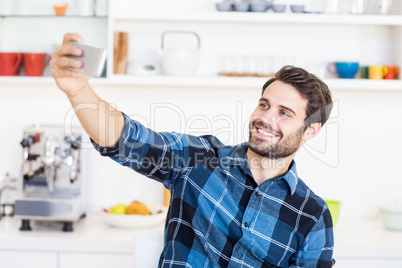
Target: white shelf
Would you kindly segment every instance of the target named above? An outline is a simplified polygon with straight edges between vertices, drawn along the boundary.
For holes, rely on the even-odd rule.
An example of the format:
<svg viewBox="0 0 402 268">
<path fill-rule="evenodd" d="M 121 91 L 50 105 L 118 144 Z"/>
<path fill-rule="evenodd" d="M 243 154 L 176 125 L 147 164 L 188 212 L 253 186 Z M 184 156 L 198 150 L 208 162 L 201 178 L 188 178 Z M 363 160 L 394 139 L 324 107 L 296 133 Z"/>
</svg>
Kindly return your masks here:
<svg viewBox="0 0 402 268">
<path fill-rule="evenodd" d="M 15 15 L 0 15 L 0 18 L 3 19 L 23 19 L 28 18 L 26 19 L 44 18 L 48 18 L 67 19 L 71 18 L 75 19 L 79 18 L 86 19 L 107 19 L 107 16 L 94 16 L 96 15 L 89 16 L 77 15 L 73 15 L 57 16 L 53 14 L 17 14 Z"/>
<path fill-rule="evenodd" d="M 183 87 L 208 88 L 214 89 L 221 88 L 257 89 L 260 89 L 269 78 L 265 77 L 236 77 L 214 76 L 146 76 L 124 75 L 114 75 L 109 78 L 91 78 L 90 83 L 94 85 L 115 85 L 141 87 L 170 87 L 179 88 Z M 357 79 L 325 79 L 324 81 L 329 86 L 331 90 L 355 90 L 364 91 L 368 90 L 373 91 L 402 91 L 402 80 L 379 80 Z M 38 85 L 43 84 L 47 85 L 56 84 L 52 77 L 25 77 L 17 76 L 15 77 L 0 77 L 0 85 L 11 84 L 23 84 Z"/>
<path fill-rule="evenodd" d="M 377 92 L 386 91 L 402 91 L 402 80 L 380 80 L 358 79 L 325 79 L 324 81 L 328 86 L 332 90 L 346 90 L 350 91 L 354 90 L 363 91 L 379 91 Z"/>
<path fill-rule="evenodd" d="M 283 13 L 261 12 L 263 13 L 251 12 L 169 12 L 161 13 L 157 12 L 153 13 L 142 12 L 134 13 L 130 9 L 130 13 L 122 12 L 116 15 L 113 19 L 118 20 L 154 21 L 166 21 L 189 22 L 225 22 L 248 23 L 265 23 L 318 24 L 351 25 L 372 25 L 395 26 L 402 26 L 402 16 L 396 15 L 359 15 L 337 14 L 303 14 Z"/>
<path fill-rule="evenodd" d="M 181 87 L 206 87 L 214 89 L 219 88 L 233 88 L 256 89 L 260 89 L 269 78 L 265 77 L 235 77 L 213 76 L 191 76 L 187 77 L 165 76 L 144 76 L 122 75 L 114 75 L 110 80 L 112 84 L 130 85 L 137 86 L 158 86 Z M 357 79 L 325 79 L 324 81 L 329 86 L 331 90 L 360 90 L 389 91 L 402 91 L 402 80 L 379 80 Z"/>
<path fill-rule="evenodd" d="M 124 75 L 114 75 L 111 79 L 113 84 L 131 85 L 142 86 L 157 86 L 180 87 L 206 87 L 215 89 L 218 88 L 253 88 L 258 87 L 259 89 L 268 78 L 262 77 L 235 77 L 213 76 L 163 76 L 165 75 L 157 76 L 146 76 Z"/>
<path fill-rule="evenodd" d="M 53 77 L 48 76 L 38 77 L 17 76 L 0 76 L 0 89 L 2 84 L 12 84 L 21 85 L 28 84 L 33 85 L 48 84 L 52 84 L 56 85 L 55 81 L 54 81 Z M 103 84 L 108 83 L 106 78 L 94 78 L 90 80 L 92 85 L 93 84 Z"/>
</svg>

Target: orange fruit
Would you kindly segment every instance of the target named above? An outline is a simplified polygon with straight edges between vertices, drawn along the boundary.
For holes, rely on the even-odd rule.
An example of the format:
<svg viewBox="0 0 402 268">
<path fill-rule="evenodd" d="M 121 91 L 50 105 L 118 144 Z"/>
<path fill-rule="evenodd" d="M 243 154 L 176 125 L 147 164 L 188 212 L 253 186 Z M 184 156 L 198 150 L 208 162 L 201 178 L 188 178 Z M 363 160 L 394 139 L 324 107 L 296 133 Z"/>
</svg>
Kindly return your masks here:
<svg viewBox="0 0 402 268">
<path fill-rule="evenodd" d="M 146 206 L 146 205 L 142 203 L 137 201 L 134 201 L 127 207 L 126 214 L 137 215 L 147 215 L 151 214 L 151 213 L 147 207 Z"/>
</svg>

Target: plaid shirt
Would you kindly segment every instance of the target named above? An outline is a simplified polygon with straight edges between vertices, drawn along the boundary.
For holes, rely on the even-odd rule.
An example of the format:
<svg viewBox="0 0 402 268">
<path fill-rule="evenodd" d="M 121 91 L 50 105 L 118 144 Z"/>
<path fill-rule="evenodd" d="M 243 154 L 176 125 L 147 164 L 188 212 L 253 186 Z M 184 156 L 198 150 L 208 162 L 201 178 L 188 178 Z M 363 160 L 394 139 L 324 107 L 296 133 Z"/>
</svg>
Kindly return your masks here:
<svg viewBox="0 0 402 268">
<path fill-rule="evenodd" d="M 119 142 L 113 147 L 105 148 L 93 143 L 102 156 L 109 156 L 117 162 L 161 183 L 171 191 L 172 195 L 165 228 L 165 243 L 158 267 L 246 267 L 250 268 L 265 267 L 332 267 L 333 239 L 332 219 L 327 206 L 323 200 L 312 192 L 298 176 L 294 160 L 287 173 L 282 176 L 267 180 L 260 185 L 256 184 L 250 171 L 246 155 L 247 143 L 236 146 L 225 146 L 214 136 L 197 137 L 183 134 L 153 132 L 125 115 L 126 128 Z"/>
</svg>

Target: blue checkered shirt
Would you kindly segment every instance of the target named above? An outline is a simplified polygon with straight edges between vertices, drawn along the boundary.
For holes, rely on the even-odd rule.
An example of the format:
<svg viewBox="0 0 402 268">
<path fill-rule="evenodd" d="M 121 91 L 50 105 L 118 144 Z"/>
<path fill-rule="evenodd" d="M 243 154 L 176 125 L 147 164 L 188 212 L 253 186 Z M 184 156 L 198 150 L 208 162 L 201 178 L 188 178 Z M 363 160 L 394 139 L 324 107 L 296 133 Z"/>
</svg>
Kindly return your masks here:
<svg viewBox="0 0 402 268">
<path fill-rule="evenodd" d="M 311 191 L 297 175 L 296 166 L 294 160 L 287 173 L 282 176 L 267 180 L 258 186 L 250 171 L 246 155 L 247 143 L 236 146 L 225 146 L 214 136 L 197 137 L 189 135 L 173 133 L 155 132 L 124 115 L 126 128 L 118 143 L 113 147 L 101 147 L 93 142 L 95 148 L 104 156 L 109 156 L 117 162 L 163 184 L 172 194 L 165 229 L 164 246 L 159 263 L 159 267 L 246 267 L 250 268 L 265 267 L 332 267 L 333 241 L 333 232 L 331 215 L 325 202 Z"/>
</svg>

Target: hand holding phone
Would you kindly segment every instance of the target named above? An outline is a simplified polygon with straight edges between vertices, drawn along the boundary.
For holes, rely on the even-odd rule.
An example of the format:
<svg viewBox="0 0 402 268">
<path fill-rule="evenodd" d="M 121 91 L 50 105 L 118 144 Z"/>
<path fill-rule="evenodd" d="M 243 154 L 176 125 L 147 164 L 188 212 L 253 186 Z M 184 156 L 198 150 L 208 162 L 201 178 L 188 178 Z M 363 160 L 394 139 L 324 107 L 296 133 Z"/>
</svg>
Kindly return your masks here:
<svg viewBox="0 0 402 268">
<path fill-rule="evenodd" d="M 70 42 L 70 45 L 80 48 L 83 52 L 81 56 L 66 55 L 68 57 L 73 58 L 79 60 L 84 64 L 81 68 L 77 68 L 67 67 L 67 69 L 74 71 L 84 73 L 96 77 L 100 77 L 102 73 L 105 66 L 106 56 L 106 49 L 96 46 L 75 42 Z"/>
</svg>

